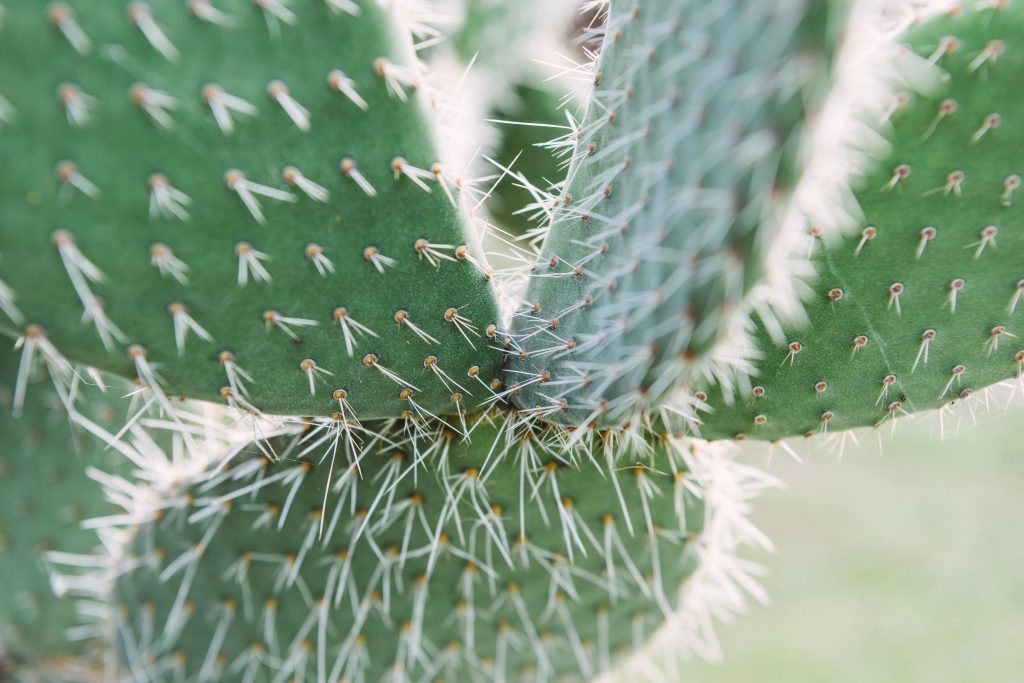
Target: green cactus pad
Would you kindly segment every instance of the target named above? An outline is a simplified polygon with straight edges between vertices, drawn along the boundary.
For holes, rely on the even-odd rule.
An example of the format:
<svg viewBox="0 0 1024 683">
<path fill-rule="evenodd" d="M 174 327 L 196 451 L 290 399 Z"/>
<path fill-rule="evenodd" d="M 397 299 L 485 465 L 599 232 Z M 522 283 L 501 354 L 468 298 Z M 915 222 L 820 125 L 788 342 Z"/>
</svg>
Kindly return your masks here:
<svg viewBox="0 0 1024 683">
<path fill-rule="evenodd" d="M 1004 8 L 973 9 L 937 18 L 911 30 L 902 40 L 921 58 L 933 60 L 948 76 L 934 93 L 896 94 L 883 132 L 892 150 L 872 163 L 856 195 L 865 215 L 859 229 L 832 246 L 818 244 L 812 260 L 818 273 L 812 284 L 813 296 L 806 304 L 809 324 L 788 329 L 781 344 L 762 327 L 755 332 L 763 358 L 749 388 L 738 398 L 713 390 L 701 432 L 707 437 L 745 437 L 765 439 L 882 424 L 916 411 L 987 401 L 980 389 L 1022 374 L 1024 354 L 1024 196 L 1018 188 L 1024 169 L 1019 153 L 1024 143 L 1024 109 L 1012 95 L 1024 71 L 1024 7 L 1018 3 Z"/>
<path fill-rule="evenodd" d="M 517 404 L 565 423 L 624 424 L 636 411 L 656 407 L 683 380 L 726 371 L 710 353 L 726 332 L 735 309 L 763 267 L 765 243 L 773 236 L 796 161 L 807 90 L 827 64 L 827 3 L 803 2 L 722 4 L 667 0 L 643 3 L 612 2 L 588 110 L 575 135 L 565 141 L 572 155 L 568 180 L 551 213 L 551 226 L 514 329 L 513 365 L 508 384 L 519 383 Z"/>
<path fill-rule="evenodd" d="M 682 583 L 697 567 L 716 513 L 701 499 L 704 481 L 689 469 L 713 463 L 714 456 L 684 442 L 659 442 L 642 453 L 612 435 L 587 437 L 571 449 L 560 430 L 538 431 L 477 421 L 470 446 L 445 427 L 422 426 L 417 436 L 406 437 L 400 424 L 382 425 L 356 463 L 337 450 L 338 462 L 307 449 L 340 428 L 329 421 L 311 422 L 306 434 L 274 440 L 281 461 L 239 456 L 231 465 L 164 493 L 160 515 L 137 529 L 115 591 L 120 657 L 127 671 L 147 670 L 154 680 L 194 681 L 393 680 L 539 680 L 595 674 L 638 645 L 678 606 Z M 733 483 L 716 480 L 724 496 Z"/>
<path fill-rule="evenodd" d="M 8 333 L 43 332 L 69 360 L 157 383 L 169 394 L 223 401 L 226 396 L 268 413 L 330 415 L 336 389 L 361 418 L 396 415 L 409 406 L 399 393 L 414 386 L 415 400 L 425 411 L 450 413 L 478 404 L 501 366 L 487 328 L 498 320 L 486 273 L 458 206 L 456 173 L 438 164 L 428 94 L 399 10 L 374 1 L 193 0 L 192 2 L 111 2 L 110 0 L 9 5 L 0 39 L 1 95 L 11 104 L 0 125 L 0 293 Z"/>
<path fill-rule="evenodd" d="M 67 414 L 56 393 L 34 386 L 18 419 L 11 416 L 17 356 L 5 348 L 0 355 L 0 431 L 6 443 L 0 451 L 0 586 L 0 680 L 7 664 L 13 666 L 15 680 L 54 681 L 87 680 L 72 675 L 92 673 L 97 681 L 101 657 L 96 656 L 100 630 L 93 631 L 86 640 L 70 640 L 68 631 L 84 624 L 72 594 L 57 595 L 69 585 L 53 581 L 48 551 L 87 555 L 99 542 L 95 531 L 79 526 L 84 520 L 113 512 L 115 507 L 103 498 L 101 486 L 85 474 L 88 466 L 110 471 L 117 457 L 90 438 L 71 431 Z M 105 407 L 100 405 L 93 408 L 98 414 Z"/>
</svg>

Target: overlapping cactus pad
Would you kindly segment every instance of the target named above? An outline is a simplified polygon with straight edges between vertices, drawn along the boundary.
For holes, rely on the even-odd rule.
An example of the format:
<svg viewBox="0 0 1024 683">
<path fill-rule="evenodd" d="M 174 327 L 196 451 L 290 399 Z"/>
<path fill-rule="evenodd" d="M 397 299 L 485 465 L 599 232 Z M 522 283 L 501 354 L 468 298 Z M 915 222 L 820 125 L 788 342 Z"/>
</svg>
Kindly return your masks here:
<svg viewBox="0 0 1024 683">
<path fill-rule="evenodd" d="M 487 334 L 497 317 L 485 270 L 457 207 L 461 178 L 440 164 L 421 75 L 412 47 L 410 17 L 378 2 L 246 0 L 149 2 L 80 1 L 9 4 L 0 36 L 4 107 L 0 114 L 0 272 L 7 332 L 44 334 L 66 357 L 161 386 L 170 394 L 233 402 L 269 412 L 326 415 L 339 407 L 338 397 L 363 418 L 410 410 L 452 413 L 481 401 L 501 361 Z"/>
<path fill-rule="evenodd" d="M 1019 189 L 1024 168 L 1019 152 L 1024 146 L 1024 108 L 1012 95 L 1024 69 L 1024 6 L 999 6 L 962 11 L 913 29 L 904 38 L 910 51 L 944 70 L 941 85 L 929 93 L 897 92 L 880 126 L 892 149 L 871 163 L 856 195 L 865 215 L 859 229 L 835 244 L 824 244 L 816 238 L 822 226 L 812 226 L 807 240 L 818 275 L 806 306 L 809 324 L 788 329 L 784 340 L 775 339 L 762 327 L 756 332 L 763 357 L 749 388 L 737 397 L 713 393 L 702 433 L 710 437 L 746 436 L 764 439 L 882 424 L 911 412 L 987 400 L 977 394 L 988 385 L 1021 375 L 1024 358 L 1024 198 Z"/>
<path fill-rule="evenodd" d="M 81 606 L 74 598 L 74 581 L 55 580 L 49 573 L 58 555 L 89 554 L 100 543 L 94 530 L 81 526 L 86 520 L 115 512 L 115 506 L 105 499 L 98 483 L 88 476 L 88 468 L 126 471 L 125 461 L 80 430 L 74 431 L 69 424 L 67 412 L 55 392 L 45 386 L 45 379 L 33 386 L 17 418 L 11 416 L 18 357 L 7 349 L 0 352 L 0 432 L 6 442 L 0 452 L 0 582 L 4 587 L 0 594 L 0 671 L 11 669 L 18 674 L 32 672 L 36 677 L 23 680 L 57 681 L 86 680 L 90 674 L 98 681 L 103 657 L 98 655 L 103 628 L 82 628 L 89 617 L 77 612 Z M 95 414 L 114 418 L 107 405 L 91 391 Z"/>
<path fill-rule="evenodd" d="M 297 435 L 272 439 L 279 462 L 254 452 L 163 493 L 158 515 L 136 530 L 115 595 L 121 657 L 130 672 L 152 681 L 207 680 L 549 680 L 568 674 L 574 679 L 608 669 L 622 654 L 641 644 L 678 606 L 683 579 L 694 571 L 705 548 L 722 540 L 704 538 L 705 526 L 717 523 L 702 500 L 708 454 L 690 453 L 686 441 L 667 440 L 650 446 L 602 439 L 597 433 L 569 448 L 569 433 L 475 423 L 471 445 L 443 426 L 404 436 L 399 424 L 368 425 L 358 432 L 329 420 L 312 422 Z M 736 482 L 726 476 L 713 482 L 726 488 Z M 344 443 L 325 454 L 322 443 Z M 358 454 L 349 447 L 366 438 Z"/>
<path fill-rule="evenodd" d="M 672 641 L 669 653 L 718 651 L 711 624 L 762 594 L 739 547 L 768 543 L 747 520 L 750 499 L 778 482 L 732 457 L 736 446 L 706 439 L 773 439 L 888 423 L 926 407 L 948 412 L 989 400 L 991 384 L 1024 375 L 1024 109 L 1016 96 L 1024 64 L 1024 3 L 984 2 L 931 20 L 856 56 L 864 103 L 839 75 L 827 101 L 819 88 L 832 58 L 831 2 L 615 1 L 599 9 L 587 38 L 602 45 L 593 79 L 584 113 L 550 148 L 562 151 L 568 175 L 553 196 L 512 172 L 550 220 L 526 247 L 504 244 L 494 272 L 467 225 L 484 226 L 488 188 L 439 160 L 442 150 L 467 146 L 458 123 L 441 127 L 435 113 L 458 108 L 439 99 L 418 56 L 445 39 L 416 0 L 69 0 L 50 3 L 6 2 L 0 10 L 0 328 L 21 351 L 0 356 L 10 388 L 0 399 L 25 418 L 0 420 L 0 649 L 29 679 L 271 683 L 587 680 L 608 671 L 662 632 Z M 876 158 L 837 144 L 838 185 L 817 184 L 833 215 L 852 215 L 834 197 L 857 196 L 860 223 L 801 226 L 803 199 L 824 126 L 886 140 Z M 869 120 L 850 122 L 908 66 L 932 78 L 934 90 L 905 89 Z M 106 667 L 65 668 L 98 636 Z M 104 394 L 120 401 L 107 420 L 99 392 L 114 374 L 134 382 Z M 105 445 L 79 449 L 65 415 Z M 114 459 L 115 475 L 84 469 Z M 888 5 L 872 19 L 882 26 L 896 15 Z M 78 602 L 44 599 L 54 586 Z M 464 30 L 489 21 L 479 6 Z"/>
<path fill-rule="evenodd" d="M 571 155 L 567 184 L 552 212 L 551 226 L 517 321 L 511 382 L 522 385 L 517 404 L 568 424 L 587 421 L 620 426 L 636 412 L 659 405 L 683 380 L 714 374 L 712 349 L 720 341 L 746 292 L 761 274 L 766 251 L 780 221 L 797 163 L 806 99 L 816 103 L 828 58 L 827 3 L 802 2 L 722 4 L 669 1 L 640 4 L 612 3 L 588 111 L 569 144 Z"/>
</svg>

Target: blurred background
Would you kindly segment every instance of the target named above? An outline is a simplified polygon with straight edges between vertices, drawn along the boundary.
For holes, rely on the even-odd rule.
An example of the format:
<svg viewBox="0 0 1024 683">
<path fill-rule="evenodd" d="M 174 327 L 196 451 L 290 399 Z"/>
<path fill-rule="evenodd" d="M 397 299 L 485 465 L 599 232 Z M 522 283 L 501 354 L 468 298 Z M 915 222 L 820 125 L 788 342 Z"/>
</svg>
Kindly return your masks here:
<svg viewBox="0 0 1024 683">
<path fill-rule="evenodd" d="M 776 544 L 775 554 L 756 556 L 771 572 L 763 582 L 775 604 L 756 608 L 718 630 L 725 653 L 723 664 L 692 664 L 687 680 L 703 683 L 782 682 L 790 683 L 917 682 L 1024 682 L 1024 410 L 983 419 L 940 441 L 935 417 L 899 424 L 894 438 L 866 435 L 859 447 L 848 447 L 841 459 L 833 451 L 804 449 L 802 466 L 780 451 L 756 461 L 788 485 L 756 501 L 754 520 Z"/>
</svg>

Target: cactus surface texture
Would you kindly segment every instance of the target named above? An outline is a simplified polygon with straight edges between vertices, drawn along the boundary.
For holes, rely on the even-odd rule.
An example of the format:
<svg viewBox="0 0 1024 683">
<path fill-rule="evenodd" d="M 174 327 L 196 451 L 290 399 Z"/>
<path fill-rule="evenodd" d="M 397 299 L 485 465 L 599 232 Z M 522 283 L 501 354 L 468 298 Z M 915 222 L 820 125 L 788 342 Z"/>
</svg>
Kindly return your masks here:
<svg viewBox="0 0 1024 683">
<path fill-rule="evenodd" d="M 658 656 L 720 655 L 712 624 L 765 597 L 741 548 L 771 546 L 748 519 L 752 498 L 779 482 L 742 462 L 736 441 L 822 435 L 843 444 L 852 427 L 887 427 L 913 412 L 937 408 L 941 419 L 992 404 L 999 384 L 1018 392 L 1024 371 L 1024 236 L 1020 215 L 1024 110 L 1012 95 L 1023 72 L 1024 3 L 993 0 L 938 13 L 918 0 L 875 2 L 640 0 L 583 3 L 582 36 L 559 52 L 558 7 L 477 0 L 440 0 L 232 0 L 0 2 L 0 327 L 21 354 L 3 353 L 0 429 L 0 667 L 13 667 L 14 680 L 287 683 L 586 681 L 623 671 L 659 680 Z M 540 80 L 540 64 L 586 86 L 580 104 Z M 545 111 L 498 141 L 495 117 L 516 107 Z M 537 131 L 554 132 L 553 160 L 515 154 Z"/>
<path fill-rule="evenodd" d="M 623 424 L 637 412 L 663 402 L 682 380 L 729 376 L 735 370 L 712 353 L 744 296 L 758 276 L 787 194 L 782 188 L 793 177 L 805 99 L 825 58 L 827 4 L 788 0 L 781 3 L 709 6 L 700 2 L 612 3 L 607 24 L 601 27 L 603 46 L 586 115 L 564 152 L 570 154 L 568 179 L 557 205 L 517 323 L 512 379 L 523 386 L 516 403 L 567 423 Z"/>
<path fill-rule="evenodd" d="M 926 92 L 895 91 L 881 114 L 880 132 L 888 143 L 887 153 L 868 161 L 855 195 L 863 214 L 857 229 L 834 241 L 821 237 L 829 226 L 811 225 L 805 240 L 817 273 L 805 306 L 808 322 L 774 335 L 762 324 L 755 333 L 761 358 L 750 384 L 733 394 L 723 386 L 713 393 L 702 433 L 706 436 L 768 439 L 884 424 L 915 411 L 938 408 L 946 413 L 968 402 L 986 402 L 974 394 L 997 382 L 1020 376 L 1024 365 L 1024 325 L 1024 209 L 1018 189 L 1021 182 L 1019 151 L 1024 143 L 1024 108 L 1007 95 L 1024 70 L 1024 54 L 1014 48 L 1024 34 L 1024 7 L 959 12 L 912 29 L 903 39 L 912 54 L 893 58 L 932 62 L 941 71 L 937 86 Z"/>
<path fill-rule="evenodd" d="M 103 629 L 83 629 L 83 615 L 78 613 L 73 584 L 50 575 L 55 553 L 82 556 L 93 552 L 99 541 L 95 531 L 81 526 L 86 520 L 115 512 L 115 506 L 105 499 L 99 486 L 87 473 L 88 467 L 102 470 L 125 469 L 123 461 L 80 430 L 72 430 L 67 412 L 56 392 L 36 382 L 19 418 L 11 416 L 18 360 L 15 354 L 5 349 L 0 354 L 0 430 L 6 442 L 0 453 L 0 586 L 0 680 L 22 680 L 16 676 L 31 671 L 36 677 L 25 680 L 56 681 L 99 680 L 102 658 L 97 655 Z M 97 413 L 110 406 L 90 392 Z M 9 670 L 14 679 L 2 677 Z"/>
<path fill-rule="evenodd" d="M 455 412 L 454 405 L 475 404 L 481 397 L 469 370 L 488 383 L 495 379 L 501 354 L 488 351 L 487 328 L 498 321 L 481 262 L 458 207 L 459 177 L 440 162 L 410 32 L 396 11 L 373 2 L 343 3 L 355 16 L 323 2 L 126 3 L 101 1 L 64 4 L 17 3 L 8 9 L 0 49 L 6 99 L 16 113 L 4 128 L 0 276 L 19 298 L 6 311 L 8 331 L 41 330 L 64 355 L 79 362 L 153 383 L 151 368 L 158 366 L 162 389 L 170 394 L 247 404 L 268 412 L 328 415 L 338 390 L 361 417 L 389 416 L 408 406 L 402 389 L 415 392 L 417 405 L 430 412 Z"/>
<path fill-rule="evenodd" d="M 333 428 L 329 422 L 312 423 L 295 434 L 274 439 L 280 461 L 273 462 L 256 451 L 211 475 L 206 471 L 160 495 L 162 513 L 135 531 L 129 554 L 130 569 L 118 579 L 115 598 L 126 666 L 160 680 L 419 680 L 540 680 L 603 671 L 674 612 L 685 579 L 694 571 L 703 552 L 722 538 L 704 539 L 704 530 L 717 524 L 702 501 L 704 485 L 731 483 L 710 478 L 687 443 L 603 443 L 598 435 L 568 450 L 562 431 L 512 430 L 478 422 L 469 445 L 444 426 L 407 438 L 397 425 L 365 425 L 376 434 L 358 455 L 338 452 L 339 462 L 314 462 L 303 456 Z M 619 495 L 590 495 L 606 485 Z M 606 459 L 617 464 L 612 475 L 603 467 Z M 433 461 L 429 474 L 414 463 Z"/>
</svg>

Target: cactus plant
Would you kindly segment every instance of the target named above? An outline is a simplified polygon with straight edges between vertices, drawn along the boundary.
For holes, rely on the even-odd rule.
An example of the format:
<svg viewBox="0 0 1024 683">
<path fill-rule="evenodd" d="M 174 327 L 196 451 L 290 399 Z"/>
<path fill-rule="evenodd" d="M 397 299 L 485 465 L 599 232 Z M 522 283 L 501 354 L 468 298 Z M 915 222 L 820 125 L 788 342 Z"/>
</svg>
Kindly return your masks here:
<svg viewBox="0 0 1024 683">
<path fill-rule="evenodd" d="M 601 30 L 608 32 L 589 107 L 574 137 L 566 188 L 551 211 L 551 226 L 515 328 L 517 358 L 511 376 L 520 386 L 519 404 L 570 423 L 622 425 L 638 411 L 659 405 L 681 381 L 708 371 L 711 351 L 730 325 L 730 317 L 758 275 L 781 209 L 777 205 L 796 161 L 805 96 L 813 101 L 816 72 L 827 37 L 826 4 L 795 1 L 767 5 L 749 4 L 728 12 L 653 2 L 638 12 L 616 12 Z M 700 154 L 687 164 L 679 156 Z"/>
<path fill-rule="evenodd" d="M 863 214 L 852 232 L 825 237 L 823 224 L 809 225 L 802 241 L 818 273 L 804 306 L 808 322 L 774 332 L 761 323 L 753 333 L 760 356 L 759 375 L 737 392 L 720 385 L 708 405 L 717 418 L 707 420 L 706 436 L 775 439 L 789 435 L 881 424 L 915 411 L 956 406 L 988 386 L 1020 375 L 1024 358 L 1017 338 L 1024 283 L 1020 276 L 1019 200 L 1015 195 L 1019 183 L 1014 103 L 1003 97 L 1024 64 L 1004 47 L 1012 43 L 1021 25 L 1020 10 L 991 8 L 934 21 L 912 32 L 916 56 L 903 70 L 934 65 L 943 77 L 924 92 L 896 91 L 871 114 L 881 125 L 889 148 L 866 163 L 855 196 Z"/>
<path fill-rule="evenodd" d="M 1015 321 L 1020 297 L 1015 106 L 1006 96 L 1024 64 L 1011 47 L 1024 26 L 1024 10 L 1000 1 L 900 22 L 893 8 L 791 0 L 774 4 L 643 1 L 586 4 L 601 18 L 583 36 L 599 49 L 596 63 L 572 70 L 592 86 L 570 132 L 549 145 L 564 158 L 566 178 L 552 191 L 499 164 L 533 195 L 542 225 L 516 245 L 477 211 L 492 191 L 447 155 L 472 129 L 443 97 L 457 87 L 418 59 L 444 37 L 426 3 L 370 0 L 194 0 L 181 6 L 79 2 L 7 9 L 0 62 L 31 67 L 1 85 L 0 312 L 22 351 L 11 407 L 29 416 L 28 375 L 44 367 L 73 420 L 134 465 L 133 481 L 104 480 L 123 512 L 99 522 L 108 535 L 84 584 L 104 609 L 116 676 L 143 681 L 574 680 L 610 671 L 660 631 L 705 655 L 717 654 L 710 623 L 762 595 L 738 546 L 768 543 L 747 520 L 749 499 L 775 481 L 735 460 L 733 440 L 780 438 L 886 424 L 919 409 L 951 410 L 1024 368 Z M 122 428 L 97 423 L 78 387 L 114 374 L 134 380 Z"/>
</svg>

